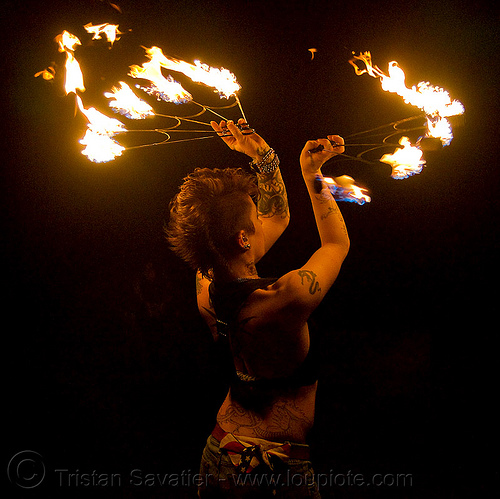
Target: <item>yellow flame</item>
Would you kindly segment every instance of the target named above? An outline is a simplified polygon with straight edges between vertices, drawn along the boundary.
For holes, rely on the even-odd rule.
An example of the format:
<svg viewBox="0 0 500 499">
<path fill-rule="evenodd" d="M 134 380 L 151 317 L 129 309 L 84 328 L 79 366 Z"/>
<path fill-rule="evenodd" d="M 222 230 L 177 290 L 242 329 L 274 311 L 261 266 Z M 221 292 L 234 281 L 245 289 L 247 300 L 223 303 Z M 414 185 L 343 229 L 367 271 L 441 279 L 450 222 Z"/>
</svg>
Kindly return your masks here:
<svg viewBox="0 0 500 499">
<path fill-rule="evenodd" d="M 114 118 L 110 118 L 92 107 L 86 109 L 83 105 L 82 99 L 77 95 L 77 101 L 79 109 L 86 117 L 88 121 L 88 128 L 97 133 L 103 135 L 112 136 L 120 132 L 126 131 L 126 127 L 118 120 Z"/>
<path fill-rule="evenodd" d="M 58 43 L 60 52 L 66 52 L 65 75 L 65 80 L 64 87 L 67 95 L 72 92 L 76 94 L 76 90 L 85 91 L 83 76 L 80 66 L 73 53 L 77 46 L 81 44 L 80 40 L 74 35 L 65 30 L 63 32 L 55 37 L 55 41 Z"/>
<path fill-rule="evenodd" d="M 68 51 L 65 66 L 66 73 L 65 76 L 65 82 L 64 87 L 67 95 L 72 92 L 76 94 L 76 90 L 85 91 L 83 76 L 80 66 L 73 53 Z"/>
<path fill-rule="evenodd" d="M 221 96 L 228 98 L 236 93 L 241 88 L 236 79 L 235 75 L 225 68 L 214 68 L 197 60 L 195 60 L 193 65 L 184 61 L 168 57 L 164 55 L 161 48 L 154 46 L 146 50 L 147 56 L 158 61 L 161 66 L 167 69 L 177 71 L 182 73 L 196 83 L 202 83 L 217 90 Z"/>
<path fill-rule="evenodd" d="M 444 146 L 450 145 L 449 144 L 453 138 L 453 135 L 451 125 L 446 118 L 440 118 L 433 120 L 427 118 L 427 131 L 426 136 L 428 137 L 439 138 Z"/>
<path fill-rule="evenodd" d="M 108 162 L 114 160 L 116 157 L 121 156 L 125 148 L 108 136 L 99 134 L 88 129 L 84 137 L 78 142 L 86 147 L 80 152 L 93 162 Z"/>
<path fill-rule="evenodd" d="M 79 38 L 65 30 L 60 34 L 55 37 L 56 43 L 58 43 L 60 52 L 74 51 L 77 45 L 81 45 Z"/>
<path fill-rule="evenodd" d="M 86 109 L 83 105 L 81 98 L 77 94 L 77 101 L 79 109 L 86 117 L 88 121 L 86 134 L 80 141 L 81 144 L 87 146 L 82 150 L 82 154 L 88 157 L 88 159 L 94 162 L 105 162 L 110 161 L 121 155 L 125 148 L 111 138 L 117 133 L 126 131 L 125 126 L 118 120 L 106 116 L 98 111 L 93 107 Z"/>
<path fill-rule="evenodd" d="M 393 154 L 385 154 L 381 157 L 380 161 L 388 164 L 392 166 L 392 177 L 396 179 L 403 179 L 421 172 L 422 168 L 426 161 L 422 159 L 423 153 L 420 149 L 412 145 L 408 137 L 403 136 L 398 143 L 403 147 L 397 149 Z"/>
<path fill-rule="evenodd" d="M 110 99 L 109 105 L 114 111 L 119 112 L 131 119 L 143 119 L 148 116 L 152 116 L 155 114 L 152 107 L 148 103 L 136 96 L 130 87 L 125 82 L 119 81 L 120 87 L 113 87 L 111 92 L 107 92 L 103 95 Z"/>
<path fill-rule="evenodd" d="M 372 64 L 371 55 L 370 51 L 367 51 L 357 56 L 353 54 L 353 58 L 348 62 L 353 66 L 355 70 L 355 74 L 359 76 L 366 73 L 375 78 L 380 77 L 385 75 L 378 67 Z M 365 69 L 361 69 L 356 63 L 357 60 L 362 61 L 365 65 Z"/>
<path fill-rule="evenodd" d="M 93 26 L 91 22 L 86 25 L 84 25 L 85 30 L 89 33 L 94 35 L 92 39 L 94 40 L 102 38 L 102 34 L 106 35 L 107 40 L 112 46 L 114 42 L 118 39 L 117 35 L 123 34 L 117 29 L 120 26 L 106 23 L 98 25 Z"/>
<path fill-rule="evenodd" d="M 55 75 L 56 72 L 54 67 L 50 66 L 49 67 L 41 71 L 38 72 L 33 76 L 36 77 L 42 76 L 43 79 L 48 81 L 54 79 Z"/>
<path fill-rule="evenodd" d="M 463 114 L 465 110 L 463 104 L 457 100 L 452 100 L 448 92 L 440 87 L 434 86 L 427 82 L 421 82 L 409 89 L 405 83 L 405 73 L 395 60 L 388 64 L 388 76 L 377 67 L 373 65 L 370 52 L 363 52 L 359 56 L 353 55 L 353 59 L 349 61 L 354 68 L 357 75 L 361 75 L 366 73 L 375 78 L 380 78 L 382 89 L 386 91 L 400 95 L 406 103 L 410 104 L 422 110 L 428 115 L 445 117 Z M 360 61 L 365 64 L 365 69 L 360 68 L 355 61 Z"/>
<path fill-rule="evenodd" d="M 170 75 L 166 79 L 161 72 L 161 66 L 158 60 L 158 56 L 154 55 L 150 57 L 150 61 L 145 63 L 141 66 L 135 65 L 130 66 L 129 76 L 135 78 L 148 79 L 154 86 L 156 91 L 152 93 L 159 99 L 174 102 L 188 101 L 192 100 L 191 94 L 184 89 L 181 84 L 175 81 Z"/>
<path fill-rule="evenodd" d="M 349 200 L 358 202 L 358 204 L 363 204 L 366 202 L 370 202 L 371 198 L 368 194 L 368 190 L 364 188 L 359 187 L 355 182 L 353 178 L 347 175 L 332 178 L 330 177 L 324 177 L 324 181 L 328 184 L 332 185 L 342 190 L 342 194 L 339 196 L 340 200 L 344 200 L 349 201 Z"/>
</svg>

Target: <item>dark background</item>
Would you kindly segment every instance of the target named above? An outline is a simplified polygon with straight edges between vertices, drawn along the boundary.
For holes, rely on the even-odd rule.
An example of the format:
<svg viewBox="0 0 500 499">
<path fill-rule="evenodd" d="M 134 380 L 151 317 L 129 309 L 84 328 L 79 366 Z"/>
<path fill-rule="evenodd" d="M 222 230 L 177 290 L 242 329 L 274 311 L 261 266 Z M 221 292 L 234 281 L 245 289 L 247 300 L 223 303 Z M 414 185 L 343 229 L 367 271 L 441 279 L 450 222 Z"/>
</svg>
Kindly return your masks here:
<svg viewBox="0 0 500 499">
<path fill-rule="evenodd" d="M 412 486 L 350 486 L 339 482 L 322 490 L 325 498 L 424 498 L 489 497 L 489 486 L 498 480 L 493 410 L 497 393 L 494 378 L 497 290 L 495 255 L 498 250 L 497 59 L 499 24 L 498 8 L 489 2 L 429 1 L 410 2 L 260 1 L 117 1 L 121 14 L 106 1 L 4 2 L 2 157 L 4 297 L 4 410 L 7 414 L 4 466 L 15 453 L 30 449 L 43 455 L 47 475 L 41 486 L 27 491 L 8 482 L 7 497 L 193 497 L 193 487 L 129 486 L 128 475 L 134 468 L 146 473 L 195 473 L 204 443 L 226 390 L 225 366 L 195 308 L 194 275 L 170 253 L 162 234 L 169 201 L 186 174 L 198 166 L 243 166 L 247 161 L 215 139 L 131 150 L 110 164 L 93 164 L 79 153 L 86 122 L 74 113 L 74 97 L 65 97 L 60 77 L 51 83 L 32 76 L 52 62 L 65 63 L 52 38 L 66 28 L 84 42 L 75 54 L 83 69 L 87 90 L 82 96 L 85 104 L 106 111 L 105 91 L 125 77 L 129 65 L 145 62 L 142 46 L 160 45 L 166 54 L 230 68 L 242 86 L 240 96 L 249 122 L 279 152 L 291 206 L 292 224 L 261 264 L 260 275 L 277 275 L 302 265 L 319 244 L 307 195 L 299 174 L 298 155 L 305 141 L 331 133 L 350 134 L 417 114 L 397 96 L 383 92 L 375 79 L 356 76 L 348 61 L 352 51 L 371 50 L 375 64 L 384 69 L 395 59 L 406 72 L 408 85 L 424 80 L 448 89 L 467 109 L 450 148 L 429 156 L 422 174 L 400 181 L 390 179 L 390 168 L 337 160 L 325 168 L 326 174 L 349 174 L 370 190 L 372 202 L 363 206 L 341 204 L 351 238 L 351 250 L 336 284 L 312 318 L 311 329 L 321 348 L 321 380 L 317 403 L 317 421 L 311 437 L 316 472 L 333 474 L 412 474 Z M 122 474 L 121 487 L 87 487 L 58 482 L 57 468 L 76 473 Z M 123 35 L 110 51 L 105 41 L 92 42 L 81 26 L 87 23 L 118 22 Z M 196 99 L 216 106 L 222 103 L 209 90 L 190 85 Z M 172 111 L 173 105 L 156 103 L 155 110 Z M 230 109 L 227 117 L 238 118 L 236 109 Z M 308 48 L 318 49 L 313 60 Z"/>
</svg>

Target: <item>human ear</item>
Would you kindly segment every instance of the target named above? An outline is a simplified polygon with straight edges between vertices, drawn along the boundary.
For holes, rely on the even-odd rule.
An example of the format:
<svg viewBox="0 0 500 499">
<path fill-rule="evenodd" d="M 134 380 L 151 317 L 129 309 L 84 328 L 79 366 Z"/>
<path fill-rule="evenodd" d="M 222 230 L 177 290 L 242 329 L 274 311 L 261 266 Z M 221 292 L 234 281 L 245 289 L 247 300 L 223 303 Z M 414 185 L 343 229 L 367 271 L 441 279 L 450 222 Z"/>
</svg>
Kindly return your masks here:
<svg viewBox="0 0 500 499">
<path fill-rule="evenodd" d="M 250 244 L 248 240 L 248 238 L 244 230 L 240 230 L 237 236 L 237 238 L 238 244 L 241 249 L 246 250 L 250 249 Z"/>
</svg>

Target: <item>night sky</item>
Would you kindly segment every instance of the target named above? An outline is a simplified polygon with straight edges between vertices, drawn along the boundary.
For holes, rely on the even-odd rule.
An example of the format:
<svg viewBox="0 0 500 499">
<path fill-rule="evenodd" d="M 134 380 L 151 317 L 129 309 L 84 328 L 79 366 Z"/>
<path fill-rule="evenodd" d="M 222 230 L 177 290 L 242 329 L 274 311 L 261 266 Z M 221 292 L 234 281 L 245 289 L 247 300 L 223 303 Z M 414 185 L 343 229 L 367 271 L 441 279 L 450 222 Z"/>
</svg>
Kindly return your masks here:
<svg viewBox="0 0 500 499">
<path fill-rule="evenodd" d="M 319 244 L 308 198 L 297 159 L 305 141 L 335 133 L 346 136 L 419 113 L 396 96 L 382 91 L 378 80 L 356 75 L 348 63 L 351 53 L 369 50 L 382 71 L 395 59 L 406 72 L 408 86 L 424 80 L 445 88 L 466 107 L 465 119 L 458 121 L 450 147 L 429 155 L 422 174 L 400 181 L 390 178 L 390 167 L 335 159 L 323 168 L 325 175 L 350 175 L 371 192 L 371 204 L 340 204 L 351 237 L 351 250 L 334 287 L 311 318 L 311 334 L 320 347 L 321 374 L 316 423 L 310 439 L 316 472 L 337 475 L 412 474 L 412 486 L 362 486 L 336 483 L 321 490 L 325 498 L 453 498 L 488 497 L 488 487 L 499 475 L 493 456 L 493 400 L 496 396 L 493 337 L 496 333 L 498 225 L 498 65 L 499 13 L 489 2 L 429 1 L 411 2 L 259 1 L 115 1 L 121 12 L 107 1 L 3 2 L 3 149 L 2 172 L 4 292 L 5 389 L 4 466 L 19 451 L 30 450 L 42 455 L 46 477 L 40 486 L 27 490 L 8 482 L 8 497 L 193 497 L 195 488 L 129 483 L 131 469 L 146 474 L 196 473 L 201 452 L 227 388 L 228 364 L 196 312 L 194 274 L 170 252 L 163 235 L 169 204 L 183 177 L 196 167 L 246 166 L 247 160 L 215 139 L 130 150 L 111 163 L 94 164 L 80 154 L 85 121 L 75 110 L 74 96 L 65 96 L 61 82 L 64 60 L 52 39 L 66 29 L 83 40 L 76 53 L 85 77 L 84 103 L 112 115 L 102 94 L 127 75 L 129 65 L 146 62 L 143 47 L 158 46 L 168 55 L 232 70 L 242 87 L 240 98 L 249 122 L 279 154 L 291 208 L 291 225 L 260 264 L 259 275 L 272 277 L 302 266 Z M 110 51 L 107 41 L 92 41 L 83 24 L 118 23 L 123 34 Z M 121 475 L 121 483 L 113 486 L 79 486 L 66 475 L 93 473 Z M 175 74 L 202 104 L 223 105 L 216 94 Z M 54 82 L 32 77 L 54 61 L 59 69 Z M 184 113 L 183 108 L 149 99 L 158 112 Z M 165 126 L 157 117 L 134 128 Z M 228 118 L 240 117 L 235 107 L 227 111 Z M 140 138 L 160 140 L 153 134 Z"/>
</svg>

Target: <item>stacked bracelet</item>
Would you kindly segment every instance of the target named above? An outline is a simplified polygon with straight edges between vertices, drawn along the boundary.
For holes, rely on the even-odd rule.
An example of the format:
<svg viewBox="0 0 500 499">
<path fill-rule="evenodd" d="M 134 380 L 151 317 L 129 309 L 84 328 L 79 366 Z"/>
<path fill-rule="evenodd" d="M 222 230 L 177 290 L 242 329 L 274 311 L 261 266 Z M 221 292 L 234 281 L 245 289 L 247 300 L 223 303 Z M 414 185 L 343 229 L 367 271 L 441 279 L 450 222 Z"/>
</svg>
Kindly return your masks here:
<svg viewBox="0 0 500 499">
<path fill-rule="evenodd" d="M 256 163 L 252 161 L 249 166 L 257 173 L 262 174 L 268 174 L 273 172 L 279 167 L 280 163 L 278 156 L 271 147 L 268 152 L 264 156 L 261 161 Z M 270 162 L 269 159 L 273 153 L 274 157 Z"/>
</svg>

